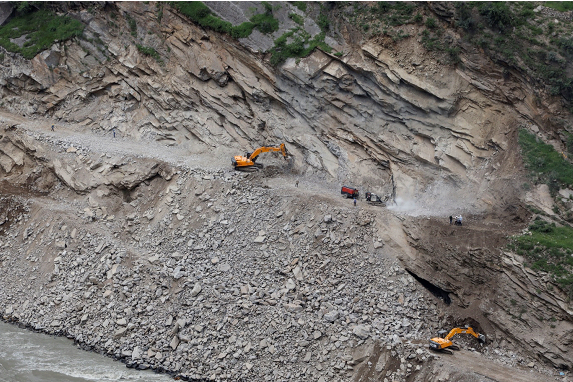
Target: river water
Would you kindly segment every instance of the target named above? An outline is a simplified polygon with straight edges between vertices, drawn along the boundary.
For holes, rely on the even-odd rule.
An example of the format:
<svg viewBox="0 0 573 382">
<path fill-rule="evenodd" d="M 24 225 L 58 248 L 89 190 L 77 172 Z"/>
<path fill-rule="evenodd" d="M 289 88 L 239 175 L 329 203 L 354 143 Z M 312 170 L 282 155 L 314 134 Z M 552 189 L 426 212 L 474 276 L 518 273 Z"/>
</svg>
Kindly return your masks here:
<svg viewBox="0 0 573 382">
<path fill-rule="evenodd" d="M 26 330 L 0 321 L 0 382 L 103 382 L 120 381 L 161 382 L 174 381 L 169 376 L 156 374 L 151 371 L 142 371 L 126 368 L 124 364 L 98 354 L 81 350 L 76 347 L 71 340 L 61 337 L 55 337 Z"/>
</svg>

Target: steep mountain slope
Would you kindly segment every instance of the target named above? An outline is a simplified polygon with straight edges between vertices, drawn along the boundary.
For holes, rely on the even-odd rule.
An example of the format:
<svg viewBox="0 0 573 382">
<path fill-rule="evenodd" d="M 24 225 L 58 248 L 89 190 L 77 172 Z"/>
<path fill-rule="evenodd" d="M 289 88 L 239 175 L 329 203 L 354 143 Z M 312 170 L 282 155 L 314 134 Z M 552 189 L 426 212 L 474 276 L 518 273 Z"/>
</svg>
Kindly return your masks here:
<svg viewBox="0 0 573 382">
<path fill-rule="evenodd" d="M 58 42 L 30 60 L 6 51 L 1 69 L 3 127 L 0 152 L 2 203 L 2 291 L 0 305 L 5 316 L 37 329 L 69 335 L 82 344 L 142 366 L 171 371 L 185 378 L 269 380 L 326 380 L 384 378 L 433 381 L 446 378 L 426 348 L 426 340 L 439 329 L 468 323 L 487 333 L 490 343 L 480 350 L 482 357 L 517 365 L 537 359 L 552 367 L 572 368 L 573 306 L 548 276 L 526 269 L 522 258 L 506 250 L 507 236 L 521 233 L 531 218 L 525 199 L 543 209 L 544 187 L 526 192 L 522 186 L 527 180 L 516 139 L 520 127 L 554 138 L 553 116 L 570 117 L 559 97 L 539 97 L 544 91 L 518 70 L 491 60 L 471 44 L 461 45 L 460 64 L 443 63 L 444 53 L 427 51 L 416 37 L 396 41 L 383 35 L 365 38 L 342 20 L 325 41 L 344 54 L 338 55 L 317 49 L 303 59 L 290 58 L 275 68 L 264 53 L 283 32 L 294 6 L 283 2 L 275 12 L 282 26 L 270 37 L 259 32 L 238 40 L 200 27 L 166 4 L 128 2 L 65 11 L 85 24 L 84 38 Z M 260 174 L 234 174 L 229 158 L 255 148 L 285 142 L 295 161 L 289 165 L 271 154 L 261 159 L 268 167 Z M 389 196 L 394 203 L 387 210 L 361 204 L 356 209 L 337 195 L 342 183 Z M 221 18 L 237 24 L 247 20 L 236 10 L 263 6 L 248 2 L 225 7 L 207 3 Z M 463 213 L 464 227 L 449 226 L 447 216 Z M 457 378 L 475 378 L 475 371 L 466 366 Z M 419 37 L 422 27 L 408 24 L 404 31 Z M 422 283 L 450 301 L 449 305 L 423 288 Z M 427 16 L 435 15 L 435 8 L 421 8 Z M 305 21 L 305 28 L 316 29 L 316 22 Z M 557 372 L 542 368 L 547 379 Z M 459 363 L 472 364 L 473 353 Z"/>
</svg>

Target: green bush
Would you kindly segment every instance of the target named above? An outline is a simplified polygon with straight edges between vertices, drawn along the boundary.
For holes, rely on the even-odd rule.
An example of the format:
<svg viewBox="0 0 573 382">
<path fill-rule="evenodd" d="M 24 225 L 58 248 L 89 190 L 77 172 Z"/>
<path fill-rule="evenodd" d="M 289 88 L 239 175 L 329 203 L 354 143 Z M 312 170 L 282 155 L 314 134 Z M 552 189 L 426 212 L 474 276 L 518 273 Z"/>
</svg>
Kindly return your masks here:
<svg viewBox="0 0 573 382">
<path fill-rule="evenodd" d="M 31 60 L 35 55 L 51 46 L 55 40 L 64 41 L 72 38 L 81 36 L 85 26 L 78 20 L 65 16 L 59 16 L 54 14 L 50 11 L 42 9 L 34 11 L 29 7 L 29 13 L 18 15 L 10 20 L 9 22 L 0 28 L 0 45 L 9 51 L 19 53 L 24 57 Z M 17 45 L 11 42 L 10 39 L 15 39 L 25 35 L 28 37 L 24 47 L 21 48 Z"/>
<path fill-rule="evenodd" d="M 161 63 L 163 62 L 159 54 L 154 48 L 150 47 L 146 47 L 138 44 L 139 45 L 136 45 L 137 48 L 142 54 L 153 57 L 155 60 Z"/>
<path fill-rule="evenodd" d="M 278 20 L 271 15 L 267 14 L 258 14 L 253 16 L 250 20 L 257 29 L 262 33 L 266 34 L 271 33 L 279 29 L 279 24 Z"/>
<path fill-rule="evenodd" d="M 137 27 L 136 22 L 130 15 L 126 13 L 125 16 L 129 26 L 131 35 L 134 37 L 137 37 Z"/>
<path fill-rule="evenodd" d="M 555 225 L 554 223 L 551 224 L 544 220 L 538 217 L 537 218 L 529 228 L 532 231 L 547 233 L 553 232 Z M 534 247 L 530 248 L 531 249 Z"/>
<path fill-rule="evenodd" d="M 437 26 L 437 24 L 436 19 L 432 18 L 427 18 L 425 24 L 426 27 L 432 29 L 436 28 Z"/>
<path fill-rule="evenodd" d="M 330 26 L 330 23 L 327 16 L 321 13 L 318 18 L 317 23 L 321 30 L 321 31 L 325 32 L 329 30 Z"/>
<path fill-rule="evenodd" d="M 474 17 L 472 13 L 474 6 L 469 4 L 466 2 L 456 2 L 455 5 L 457 13 L 457 25 L 466 31 L 474 31 L 477 26 L 477 22 Z"/>
<path fill-rule="evenodd" d="M 291 13 L 290 15 L 289 13 L 289 18 L 293 20 L 297 24 L 302 26 L 304 23 L 304 18 L 297 14 L 293 13 Z"/>
<path fill-rule="evenodd" d="M 490 27 L 497 30 L 503 31 L 515 25 L 515 20 L 513 14 L 511 10 L 506 2 L 485 2 L 481 4 L 480 13 L 485 19 Z"/>
<path fill-rule="evenodd" d="M 317 35 L 311 40 L 309 34 L 303 30 L 296 28 L 282 35 L 282 36 L 275 40 L 275 46 L 270 50 L 271 56 L 270 61 L 271 65 L 276 66 L 284 62 L 288 58 L 300 58 L 308 56 L 314 49 L 318 47 L 327 52 L 332 52 L 332 47 L 324 43 L 325 33 L 323 32 Z M 288 43 L 288 39 L 292 39 L 292 42 Z"/>
<path fill-rule="evenodd" d="M 373 8 L 373 12 L 377 13 L 381 15 L 385 14 L 390 11 L 392 7 L 390 2 L 380 1 L 381 2 L 377 2 L 375 7 Z"/>
</svg>

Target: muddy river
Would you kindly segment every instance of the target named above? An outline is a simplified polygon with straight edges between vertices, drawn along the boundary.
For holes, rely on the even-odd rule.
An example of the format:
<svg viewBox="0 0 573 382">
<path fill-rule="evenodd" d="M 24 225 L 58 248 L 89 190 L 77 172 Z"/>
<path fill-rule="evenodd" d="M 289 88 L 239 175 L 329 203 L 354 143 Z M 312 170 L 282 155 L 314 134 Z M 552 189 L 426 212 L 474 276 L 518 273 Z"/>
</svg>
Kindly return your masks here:
<svg viewBox="0 0 573 382">
<path fill-rule="evenodd" d="M 174 381 L 169 376 L 156 374 L 150 371 L 140 371 L 126 368 L 124 364 L 98 354 L 84 351 L 79 349 L 68 339 L 31 332 L 0 321 L 0 382 L 100 382 L 123 381 L 160 382 Z"/>
</svg>

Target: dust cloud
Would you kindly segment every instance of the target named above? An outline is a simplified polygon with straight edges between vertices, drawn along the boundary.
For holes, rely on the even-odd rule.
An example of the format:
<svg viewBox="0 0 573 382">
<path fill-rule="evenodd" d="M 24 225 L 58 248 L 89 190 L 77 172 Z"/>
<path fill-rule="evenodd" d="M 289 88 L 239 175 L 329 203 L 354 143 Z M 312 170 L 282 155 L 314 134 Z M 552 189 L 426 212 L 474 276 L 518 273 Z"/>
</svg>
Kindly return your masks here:
<svg viewBox="0 0 573 382">
<path fill-rule="evenodd" d="M 460 188 L 448 181 L 442 179 L 434 182 L 412 196 L 397 195 L 393 203 L 388 206 L 388 210 L 413 216 L 442 216 L 445 218 L 452 216 L 476 213 L 479 209 L 477 205 L 477 193 L 473 190 Z"/>
</svg>

